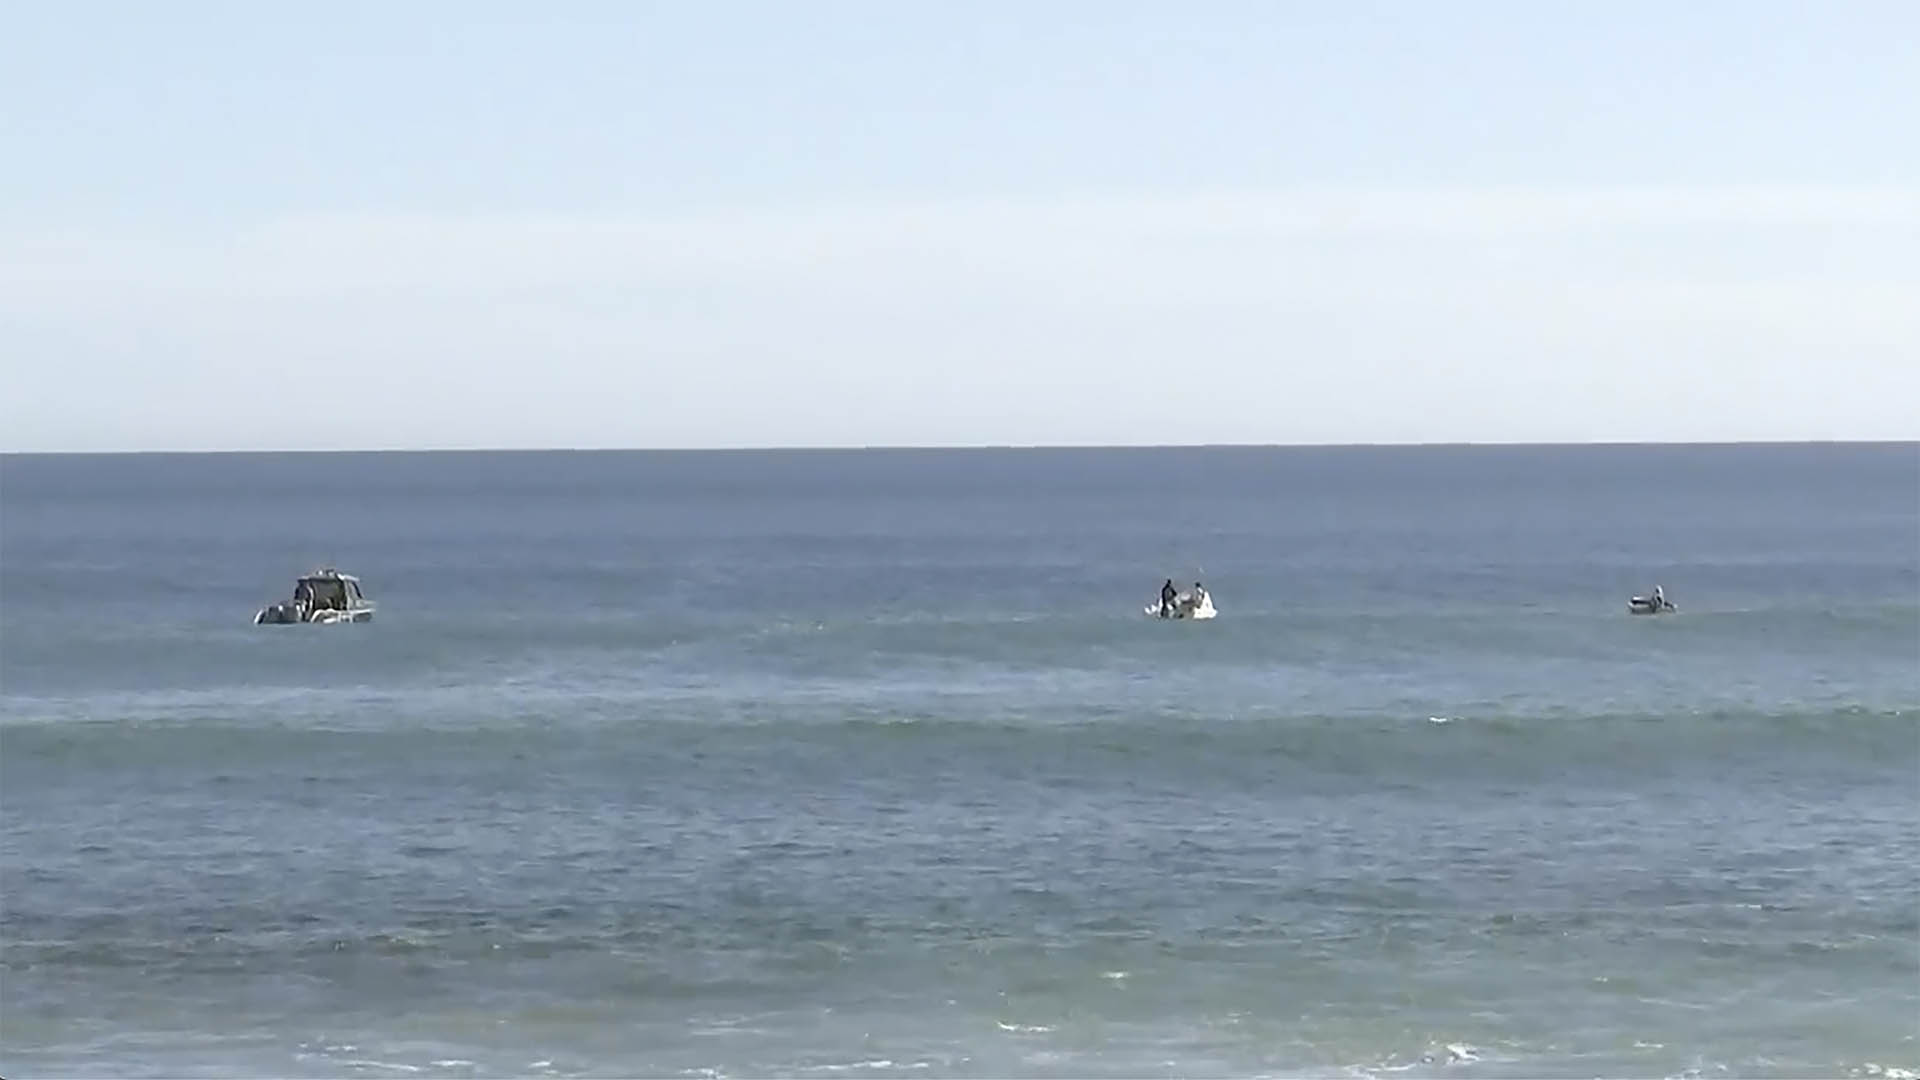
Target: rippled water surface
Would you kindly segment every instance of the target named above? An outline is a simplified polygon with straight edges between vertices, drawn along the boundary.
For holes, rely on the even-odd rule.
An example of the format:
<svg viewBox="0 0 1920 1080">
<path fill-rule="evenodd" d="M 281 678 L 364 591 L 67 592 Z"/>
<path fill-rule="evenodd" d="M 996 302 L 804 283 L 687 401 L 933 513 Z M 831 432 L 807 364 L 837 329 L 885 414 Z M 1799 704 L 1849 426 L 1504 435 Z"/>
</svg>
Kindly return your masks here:
<svg viewBox="0 0 1920 1080">
<path fill-rule="evenodd" d="M 1912 1075 L 1920 1060 L 1920 451 L 1911 445 L 1782 447 L 0 457 L 0 1074 L 15 1075 L 1771 1075 Z M 365 627 L 253 628 L 250 615 L 322 561 L 361 574 L 380 611 Z M 1167 575 L 1206 581 L 1222 612 L 1212 623 L 1166 623 L 1140 614 Z M 1672 618 L 1628 617 L 1624 598 L 1660 582 L 1682 609 Z"/>
</svg>

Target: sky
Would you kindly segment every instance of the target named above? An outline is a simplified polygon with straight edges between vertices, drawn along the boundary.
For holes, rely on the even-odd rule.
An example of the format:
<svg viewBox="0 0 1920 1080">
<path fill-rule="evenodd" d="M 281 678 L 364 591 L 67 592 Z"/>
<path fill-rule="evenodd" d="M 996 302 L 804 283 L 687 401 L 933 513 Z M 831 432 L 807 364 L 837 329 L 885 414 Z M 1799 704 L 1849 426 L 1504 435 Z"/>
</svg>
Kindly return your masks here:
<svg viewBox="0 0 1920 1080">
<path fill-rule="evenodd" d="M 20 3 L 0 8 L 0 451 L 1917 439 L 1920 429 L 1920 4 L 1905 2 L 1489 3 L 774 2 Z"/>
</svg>

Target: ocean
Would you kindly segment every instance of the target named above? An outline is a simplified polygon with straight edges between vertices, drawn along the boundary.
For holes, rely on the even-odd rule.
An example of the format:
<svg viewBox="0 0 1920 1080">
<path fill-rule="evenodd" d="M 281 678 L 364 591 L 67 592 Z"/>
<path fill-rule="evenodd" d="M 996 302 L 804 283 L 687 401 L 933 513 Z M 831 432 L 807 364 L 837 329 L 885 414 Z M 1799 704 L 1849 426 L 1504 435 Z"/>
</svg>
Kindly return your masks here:
<svg viewBox="0 0 1920 1080">
<path fill-rule="evenodd" d="M 11 456 L 0 458 L 0 1075 L 25 1076 L 1648 1076 L 1915 1076 L 1920 1069 L 1920 445 Z M 252 615 L 322 563 L 362 576 L 379 615 L 365 626 L 254 627 Z M 1164 579 L 1207 583 L 1220 617 L 1199 623 L 1145 617 Z M 1658 583 L 1680 610 L 1634 618 L 1625 599 Z"/>
</svg>

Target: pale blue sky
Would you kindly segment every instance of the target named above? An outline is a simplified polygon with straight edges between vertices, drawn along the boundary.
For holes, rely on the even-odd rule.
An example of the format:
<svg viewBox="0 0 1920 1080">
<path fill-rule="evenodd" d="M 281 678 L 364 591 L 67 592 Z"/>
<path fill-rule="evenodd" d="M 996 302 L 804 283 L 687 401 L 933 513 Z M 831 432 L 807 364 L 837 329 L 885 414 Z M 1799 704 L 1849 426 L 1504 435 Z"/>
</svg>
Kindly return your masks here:
<svg viewBox="0 0 1920 1080">
<path fill-rule="evenodd" d="M 853 4 L 13 4 L 0 23 L 0 450 L 1914 438 L 1920 422 L 1920 3 Z"/>
</svg>

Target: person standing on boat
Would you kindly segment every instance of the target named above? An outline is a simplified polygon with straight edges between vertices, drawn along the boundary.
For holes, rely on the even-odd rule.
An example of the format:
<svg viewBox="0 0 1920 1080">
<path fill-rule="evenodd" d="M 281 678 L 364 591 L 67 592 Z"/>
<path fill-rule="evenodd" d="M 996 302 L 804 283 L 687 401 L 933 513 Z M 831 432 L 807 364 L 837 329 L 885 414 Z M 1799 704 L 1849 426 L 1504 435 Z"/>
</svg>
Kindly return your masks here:
<svg viewBox="0 0 1920 1080">
<path fill-rule="evenodd" d="M 1177 601 L 1177 591 L 1170 578 L 1164 582 L 1160 595 L 1161 602 L 1160 613 L 1160 618 L 1171 618 L 1174 608 Z"/>
</svg>

